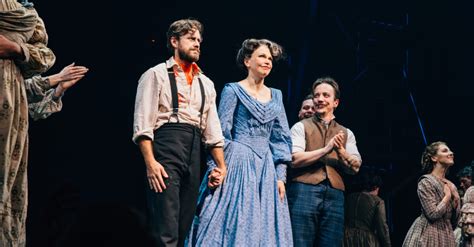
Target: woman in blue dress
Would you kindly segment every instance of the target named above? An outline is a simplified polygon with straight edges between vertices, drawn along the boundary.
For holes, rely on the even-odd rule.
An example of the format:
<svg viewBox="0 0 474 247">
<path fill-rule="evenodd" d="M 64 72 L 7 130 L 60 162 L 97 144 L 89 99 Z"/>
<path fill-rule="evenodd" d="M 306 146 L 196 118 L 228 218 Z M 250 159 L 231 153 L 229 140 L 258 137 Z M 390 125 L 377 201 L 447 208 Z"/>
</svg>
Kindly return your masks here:
<svg viewBox="0 0 474 247">
<path fill-rule="evenodd" d="M 188 238 L 188 246 L 293 246 L 292 233 L 287 201 L 285 193 L 286 171 L 287 164 L 291 161 L 291 138 L 285 111 L 280 90 L 267 87 L 264 83 L 272 68 L 274 60 L 278 60 L 282 55 L 282 48 L 274 42 L 264 39 L 246 39 L 237 55 L 237 63 L 248 71 L 247 77 L 241 81 L 226 84 L 222 92 L 218 111 L 225 140 L 225 147 L 224 151 L 227 170 L 224 182 L 218 187 L 212 190 L 208 186 L 208 179 L 218 178 L 218 174 L 212 174 L 202 182 L 197 214 Z M 216 172 L 214 163 L 210 160 L 208 171 Z"/>
</svg>

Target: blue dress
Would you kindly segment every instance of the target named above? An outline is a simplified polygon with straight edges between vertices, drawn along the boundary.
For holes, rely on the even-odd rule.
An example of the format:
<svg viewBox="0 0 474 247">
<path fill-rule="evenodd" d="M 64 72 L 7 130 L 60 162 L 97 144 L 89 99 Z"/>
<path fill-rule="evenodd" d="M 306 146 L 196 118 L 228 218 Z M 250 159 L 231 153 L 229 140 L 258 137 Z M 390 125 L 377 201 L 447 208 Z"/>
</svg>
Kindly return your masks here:
<svg viewBox="0 0 474 247">
<path fill-rule="evenodd" d="M 286 197 L 280 201 L 277 185 L 277 180 L 286 181 L 286 168 L 291 159 L 291 138 L 285 111 L 283 104 L 281 91 L 271 88 L 272 99 L 266 103 L 262 103 L 254 99 L 237 83 L 227 83 L 223 89 L 218 111 L 225 140 L 224 154 L 227 167 L 227 175 L 223 184 L 214 190 L 207 188 L 207 174 L 201 185 L 197 211 L 187 242 L 188 246 L 293 246 L 290 216 Z M 210 159 L 208 172 L 217 165 Z"/>
</svg>

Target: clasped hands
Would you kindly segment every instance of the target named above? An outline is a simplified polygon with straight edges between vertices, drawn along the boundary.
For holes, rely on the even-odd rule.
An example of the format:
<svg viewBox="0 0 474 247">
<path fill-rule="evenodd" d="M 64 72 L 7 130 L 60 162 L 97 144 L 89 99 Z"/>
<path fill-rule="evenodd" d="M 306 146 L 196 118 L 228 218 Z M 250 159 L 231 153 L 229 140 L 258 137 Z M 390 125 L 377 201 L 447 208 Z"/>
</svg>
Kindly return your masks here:
<svg viewBox="0 0 474 247">
<path fill-rule="evenodd" d="M 336 135 L 332 137 L 326 145 L 325 147 L 326 153 L 328 153 L 334 150 L 335 151 L 339 154 L 341 153 L 345 153 L 344 138 L 344 133 L 341 129 Z"/>
<path fill-rule="evenodd" d="M 341 130 L 334 136 L 330 139 L 325 148 L 326 148 L 327 152 L 328 153 L 334 150 L 337 154 L 344 162 L 347 166 L 351 167 L 358 162 L 357 157 L 346 152 L 344 141 L 345 135 L 345 133 Z"/>
<path fill-rule="evenodd" d="M 455 208 L 457 208 L 460 202 L 460 197 L 457 190 L 456 186 L 444 178 L 442 180 L 444 184 L 443 188 L 444 190 L 445 196 L 446 196 L 452 200 L 454 209 Z"/>
</svg>

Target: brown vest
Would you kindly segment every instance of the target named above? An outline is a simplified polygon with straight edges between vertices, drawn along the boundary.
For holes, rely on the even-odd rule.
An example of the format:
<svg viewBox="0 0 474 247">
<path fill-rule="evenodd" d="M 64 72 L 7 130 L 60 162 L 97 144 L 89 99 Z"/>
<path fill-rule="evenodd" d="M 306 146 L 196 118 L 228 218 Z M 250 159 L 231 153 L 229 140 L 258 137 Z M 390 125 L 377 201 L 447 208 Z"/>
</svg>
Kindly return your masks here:
<svg viewBox="0 0 474 247">
<path fill-rule="evenodd" d="M 343 180 L 337 168 L 341 166 L 343 161 L 338 158 L 336 151 L 331 151 L 331 152 L 322 157 L 315 163 L 306 167 L 300 168 L 292 168 L 290 175 L 293 181 L 310 184 L 318 184 L 326 178 L 326 174 L 332 187 L 344 191 L 345 189 Z M 313 151 L 324 147 L 330 139 L 342 130 L 344 133 L 344 146 L 347 141 L 347 129 L 333 120 L 329 124 L 327 128 L 320 120 L 315 117 L 300 121 L 304 124 L 306 147 L 306 151 Z"/>
</svg>

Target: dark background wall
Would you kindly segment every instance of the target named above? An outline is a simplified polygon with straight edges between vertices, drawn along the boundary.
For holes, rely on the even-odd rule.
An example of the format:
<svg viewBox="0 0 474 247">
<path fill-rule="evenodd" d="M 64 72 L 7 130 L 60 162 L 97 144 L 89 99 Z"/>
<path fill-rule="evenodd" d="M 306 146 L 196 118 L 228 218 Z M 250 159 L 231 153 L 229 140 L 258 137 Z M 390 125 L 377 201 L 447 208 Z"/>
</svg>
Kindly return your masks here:
<svg viewBox="0 0 474 247">
<path fill-rule="evenodd" d="M 73 218 L 80 206 L 100 202 L 123 204 L 144 210 L 144 167 L 138 148 L 131 142 L 134 104 L 137 82 L 144 71 L 168 58 L 165 35 L 170 22 L 181 18 L 196 17 L 205 27 L 200 66 L 214 82 L 218 94 L 226 82 L 237 81 L 245 77 L 234 64 L 236 53 L 244 39 L 251 37 L 273 39 L 286 49 L 289 58 L 275 67 L 265 84 L 281 89 L 285 97 L 285 106 L 290 124 L 295 123 L 301 100 L 310 90 L 311 84 L 317 77 L 329 75 L 339 81 L 342 91 L 341 105 L 336 112 L 337 118 L 355 133 L 365 169 L 382 172 L 385 183 L 382 194 L 386 201 L 394 246 L 399 246 L 412 222 L 421 213 L 415 184 L 420 170 L 419 160 L 426 142 L 445 140 L 454 152 L 456 163 L 448 176 L 455 180 L 454 173 L 473 159 L 471 141 L 474 137 L 471 124 L 473 88 L 471 79 L 473 43 L 471 4 L 424 1 L 344 1 L 340 0 L 274 1 L 223 1 L 215 3 L 204 1 L 135 1 L 131 2 L 95 1 L 66 2 L 57 0 L 39 1 L 34 2 L 46 25 L 50 38 L 50 45 L 57 57 L 56 65 L 46 74 L 56 73 L 72 61 L 90 68 L 88 75 L 65 95 L 63 111 L 43 120 L 30 123 L 29 206 L 28 230 L 29 246 L 36 246 L 53 230 L 45 226 L 45 220 L 63 212 Z"/>
</svg>

